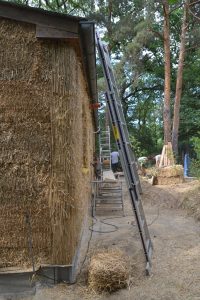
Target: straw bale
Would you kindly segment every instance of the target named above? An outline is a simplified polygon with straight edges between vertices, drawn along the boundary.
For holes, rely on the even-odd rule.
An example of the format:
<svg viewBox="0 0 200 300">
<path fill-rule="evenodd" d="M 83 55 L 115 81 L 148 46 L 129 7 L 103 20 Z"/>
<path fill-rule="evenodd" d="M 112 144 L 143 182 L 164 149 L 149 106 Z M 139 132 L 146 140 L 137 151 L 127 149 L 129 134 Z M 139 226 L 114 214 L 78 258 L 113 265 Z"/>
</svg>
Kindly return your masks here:
<svg viewBox="0 0 200 300">
<path fill-rule="evenodd" d="M 51 213 L 51 221 L 53 233 L 53 262 L 61 264 L 71 262 L 77 246 L 84 215 L 87 215 L 88 203 L 90 196 L 91 187 L 90 183 L 92 176 L 90 164 L 92 160 L 93 150 L 93 136 L 92 122 L 89 107 L 89 101 L 83 76 L 80 64 L 77 60 L 76 54 L 73 48 L 66 49 L 65 45 L 60 44 L 56 46 L 53 59 L 57 60 L 56 67 L 54 73 L 55 81 L 53 85 L 55 93 L 59 95 L 55 100 L 51 110 L 52 118 L 52 169 L 51 186 L 49 202 Z M 65 87 L 66 82 L 63 82 L 64 87 L 57 87 L 58 80 L 57 79 L 60 75 L 65 76 L 68 83 Z M 59 49 L 59 59 L 57 59 L 57 46 Z M 90 170 L 88 174 L 82 171 L 86 169 Z"/>
<path fill-rule="evenodd" d="M 183 177 L 179 176 L 169 177 L 160 177 L 158 176 L 154 178 L 153 184 L 156 185 L 169 185 L 182 183 L 184 181 Z"/>
<path fill-rule="evenodd" d="M 152 183 L 152 184 L 157 185 L 165 185 L 178 184 L 183 182 L 184 180 L 183 173 L 183 169 L 182 165 L 172 165 L 174 166 L 170 166 L 159 168 L 153 168 L 149 170 L 148 169 L 148 174 L 152 176 L 153 176 Z"/>
<path fill-rule="evenodd" d="M 50 166 L 50 131 L 51 133 L 49 106 L 50 92 L 45 88 L 45 84 L 40 79 L 41 74 L 37 73 L 37 66 L 39 65 L 42 52 L 41 44 L 37 43 L 34 32 L 34 26 L 27 24 L 20 25 L 16 22 L 0 19 L 0 90 L 1 116 L 0 114 L 1 127 L 0 144 L 1 142 L 0 161 L 0 247 L 1 248 L 0 257 L 1 265 L 27 265 L 31 263 L 28 247 L 28 241 L 30 237 L 30 233 L 26 221 L 25 215 L 28 214 L 30 218 L 32 233 L 32 239 L 35 257 L 39 257 L 43 252 L 48 259 L 51 249 L 51 235 L 49 207 L 47 202 Z"/>
<path fill-rule="evenodd" d="M 89 268 L 88 281 L 89 289 L 97 293 L 108 292 L 110 293 L 122 288 L 127 288 L 130 274 L 130 266 L 126 255 L 119 249 L 111 249 L 109 250 L 103 250 L 100 252 L 93 255 L 90 262 Z"/>
<path fill-rule="evenodd" d="M 63 264 L 71 263 L 77 246 L 84 215 L 87 211 L 92 173 L 90 166 L 92 159 L 94 141 L 92 119 L 89 107 L 89 99 L 81 65 L 75 50 L 71 45 L 61 41 L 38 41 L 35 36 L 35 27 L 32 25 L 0 18 L 0 96 L 1 112 L 0 117 L 1 125 L 0 144 L 1 142 L 0 162 L 0 264 L 7 265 L 19 265 L 30 264 L 30 259 L 28 251 L 28 240 L 30 236 L 26 222 L 25 214 L 29 213 L 32 232 L 33 250 L 36 261 Z M 89 168 L 87 176 L 82 174 L 82 168 Z"/>
<path fill-rule="evenodd" d="M 195 216 L 193 217 L 198 221 L 200 221 L 200 181 L 196 181 L 194 187 L 187 192 L 181 204 L 181 207 L 185 209 L 187 209 L 189 215 Z"/>
<path fill-rule="evenodd" d="M 170 177 L 183 176 L 183 166 L 181 165 L 175 165 L 173 166 L 169 166 L 161 168 L 158 168 L 157 171 L 157 176 L 162 177 Z"/>
</svg>

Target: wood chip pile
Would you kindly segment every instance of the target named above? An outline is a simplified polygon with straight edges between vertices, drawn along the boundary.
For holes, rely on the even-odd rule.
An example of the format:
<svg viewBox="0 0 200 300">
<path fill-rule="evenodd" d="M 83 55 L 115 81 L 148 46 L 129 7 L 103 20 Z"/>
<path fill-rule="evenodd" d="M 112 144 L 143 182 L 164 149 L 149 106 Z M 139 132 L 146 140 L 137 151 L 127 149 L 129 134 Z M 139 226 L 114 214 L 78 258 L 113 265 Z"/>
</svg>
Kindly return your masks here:
<svg viewBox="0 0 200 300">
<path fill-rule="evenodd" d="M 93 255 L 90 262 L 89 269 L 88 281 L 89 289 L 97 293 L 108 292 L 110 293 L 122 288 L 126 288 L 128 285 L 130 273 L 130 268 L 129 263 L 126 256 L 121 250 L 117 249 L 113 249 L 109 250 L 103 250 L 100 252 Z"/>
</svg>

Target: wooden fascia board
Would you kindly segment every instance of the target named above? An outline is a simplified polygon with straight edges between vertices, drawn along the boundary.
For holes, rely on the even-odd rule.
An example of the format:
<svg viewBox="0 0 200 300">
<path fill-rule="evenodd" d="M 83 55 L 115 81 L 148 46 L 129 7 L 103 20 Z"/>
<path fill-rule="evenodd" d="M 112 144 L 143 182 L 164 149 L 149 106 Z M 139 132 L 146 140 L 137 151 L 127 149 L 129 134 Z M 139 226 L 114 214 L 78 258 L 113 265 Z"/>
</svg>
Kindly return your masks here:
<svg viewBox="0 0 200 300">
<path fill-rule="evenodd" d="M 60 30 L 65 30 L 65 31 L 78 34 L 79 24 L 79 20 L 77 19 L 69 18 L 66 16 L 53 14 L 49 14 L 49 13 L 44 11 L 35 9 L 12 5 L 8 3 L 0 1 L 0 17 L 6 18 L 18 21 L 20 21 L 37 25 L 45 26 L 54 28 Z"/>
<path fill-rule="evenodd" d="M 38 25 L 36 25 L 36 37 L 39 38 L 57 39 L 78 39 L 79 37 L 79 35 L 75 33 L 64 30 L 59 29 L 46 26 Z"/>
</svg>

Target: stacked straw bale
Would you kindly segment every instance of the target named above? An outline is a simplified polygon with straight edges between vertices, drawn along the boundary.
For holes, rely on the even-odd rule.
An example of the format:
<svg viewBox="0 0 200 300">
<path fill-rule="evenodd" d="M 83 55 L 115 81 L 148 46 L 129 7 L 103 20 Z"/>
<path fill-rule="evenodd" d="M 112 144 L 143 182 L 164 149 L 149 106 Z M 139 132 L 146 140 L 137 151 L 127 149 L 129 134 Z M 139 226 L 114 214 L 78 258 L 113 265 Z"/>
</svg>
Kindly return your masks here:
<svg viewBox="0 0 200 300">
<path fill-rule="evenodd" d="M 171 166 L 159 168 L 156 169 L 156 172 L 154 180 L 154 184 L 161 185 L 166 185 L 182 183 L 184 178 L 183 173 L 183 169 L 182 165 L 175 165 Z"/>
<path fill-rule="evenodd" d="M 50 203 L 51 218 L 53 234 L 53 261 L 62 264 L 72 259 L 71 253 L 75 253 L 76 248 L 84 215 L 86 214 L 90 192 L 90 184 L 91 176 L 90 163 L 92 159 L 93 150 L 92 123 L 89 107 L 89 102 L 84 79 L 81 68 L 77 61 L 76 51 L 72 48 L 66 49 L 65 43 L 55 47 L 53 51 L 53 60 L 56 62 L 53 77 L 53 85 L 55 97 L 58 93 L 51 108 L 52 130 L 52 175 L 51 180 Z M 68 84 L 66 86 L 66 81 L 60 82 L 59 77 L 67 79 Z M 84 175 L 83 168 L 88 169 L 89 173 Z"/>
<path fill-rule="evenodd" d="M 0 117 L 1 125 L 0 144 L 1 142 L 0 160 L 0 266 L 29 265 L 31 261 L 29 256 L 28 245 L 29 232 L 25 216 L 29 214 L 31 225 L 34 257 L 36 262 L 64 264 L 71 263 L 78 243 L 83 219 L 87 211 L 90 194 L 90 182 L 92 174 L 90 167 L 93 150 L 93 127 L 91 114 L 89 110 L 89 100 L 81 65 L 74 46 L 60 41 L 38 41 L 35 36 L 35 26 L 0 18 L 0 100 L 1 112 Z M 88 168 L 87 176 L 82 174 L 82 167 Z"/>
<path fill-rule="evenodd" d="M 130 266 L 128 261 L 124 254 L 121 250 L 117 249 L 112 249 L 108 250 L 103 250 L 100 252 L 93 255 L 91 259 L 89 267 L 88 280 L 89 289 L 97 293 L 108 292 L 110 293 L 122 288 L 126 288 L 128 285 L 130 273 Z"/>
<path fill-rule="evenodd" d="M 1 145 L 0 156 L 0 248 L 0 264 L 4 266 L 17 265 L 23 265 L 30 262 L 28 247 L 28 243 L 29 231 L 26 222 L 25 214 L 29 214 L 32 228 L 32 238 L 36 260 L 44 256 L 48 259 L 51 247 L 51 240 L 50 215 L 47 201 L 50 170 L 50 132 L 51 132 L 49 107 L 50 103 L 50 93 L 45 87 L 45 83 L 40 80 L 37 65 L 40 64 L 40 59 L 42 51 L 41 45 L 36 43 L 33 26 L 27 24 L 19 25 L 17 23 L 2 19 L 0 21 L 0 92 L 1 115 L 0 113 L 1 130 L 0 141 Z"/>
</svg>

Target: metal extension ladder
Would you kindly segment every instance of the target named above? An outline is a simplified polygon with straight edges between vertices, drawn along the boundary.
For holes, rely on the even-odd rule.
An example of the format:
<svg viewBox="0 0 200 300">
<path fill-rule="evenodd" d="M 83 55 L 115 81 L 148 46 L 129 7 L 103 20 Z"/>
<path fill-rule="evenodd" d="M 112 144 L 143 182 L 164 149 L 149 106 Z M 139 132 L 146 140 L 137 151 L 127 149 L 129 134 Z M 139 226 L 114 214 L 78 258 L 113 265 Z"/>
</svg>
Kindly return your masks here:
<svg viewBox="0 0 200 300">
<path fill-rule="evenodd" d="M 100 147 L 100 160 L 102 168 L 102 171 L 109 170 L 111 170 L 111 156 L 110 139 L 110 128 L 108 125 L 105 130 L 101 130 L 100 133 L 99 141 Z"/>
<path fill-rule="evenodd" d="M 153 248 L 147 224 L 141 200 L 140 195 L 142 192 L 139 178 L 137 170 L 136 160 L 132 151 L 127 127 L 123 111 L 122 104 L 120 100 L 114 75 L 112 69 L 109 53 L 105 44 L 103 44 L 97 32 L 96 33 L 96 42 L 100 58 L 103 68 L 105 79 L 107 86 L 107 91 L 105 95 L 109 110 L 109 113 L 113 127 L 113 131 L 118 148 L 121 162 L 129 192 L 131 201 L 137 224 L 145 256 L 146 262 L 146 274 L 149 275 L 151 268 L 151 260 L 152 252 Z"/>
</svg>

